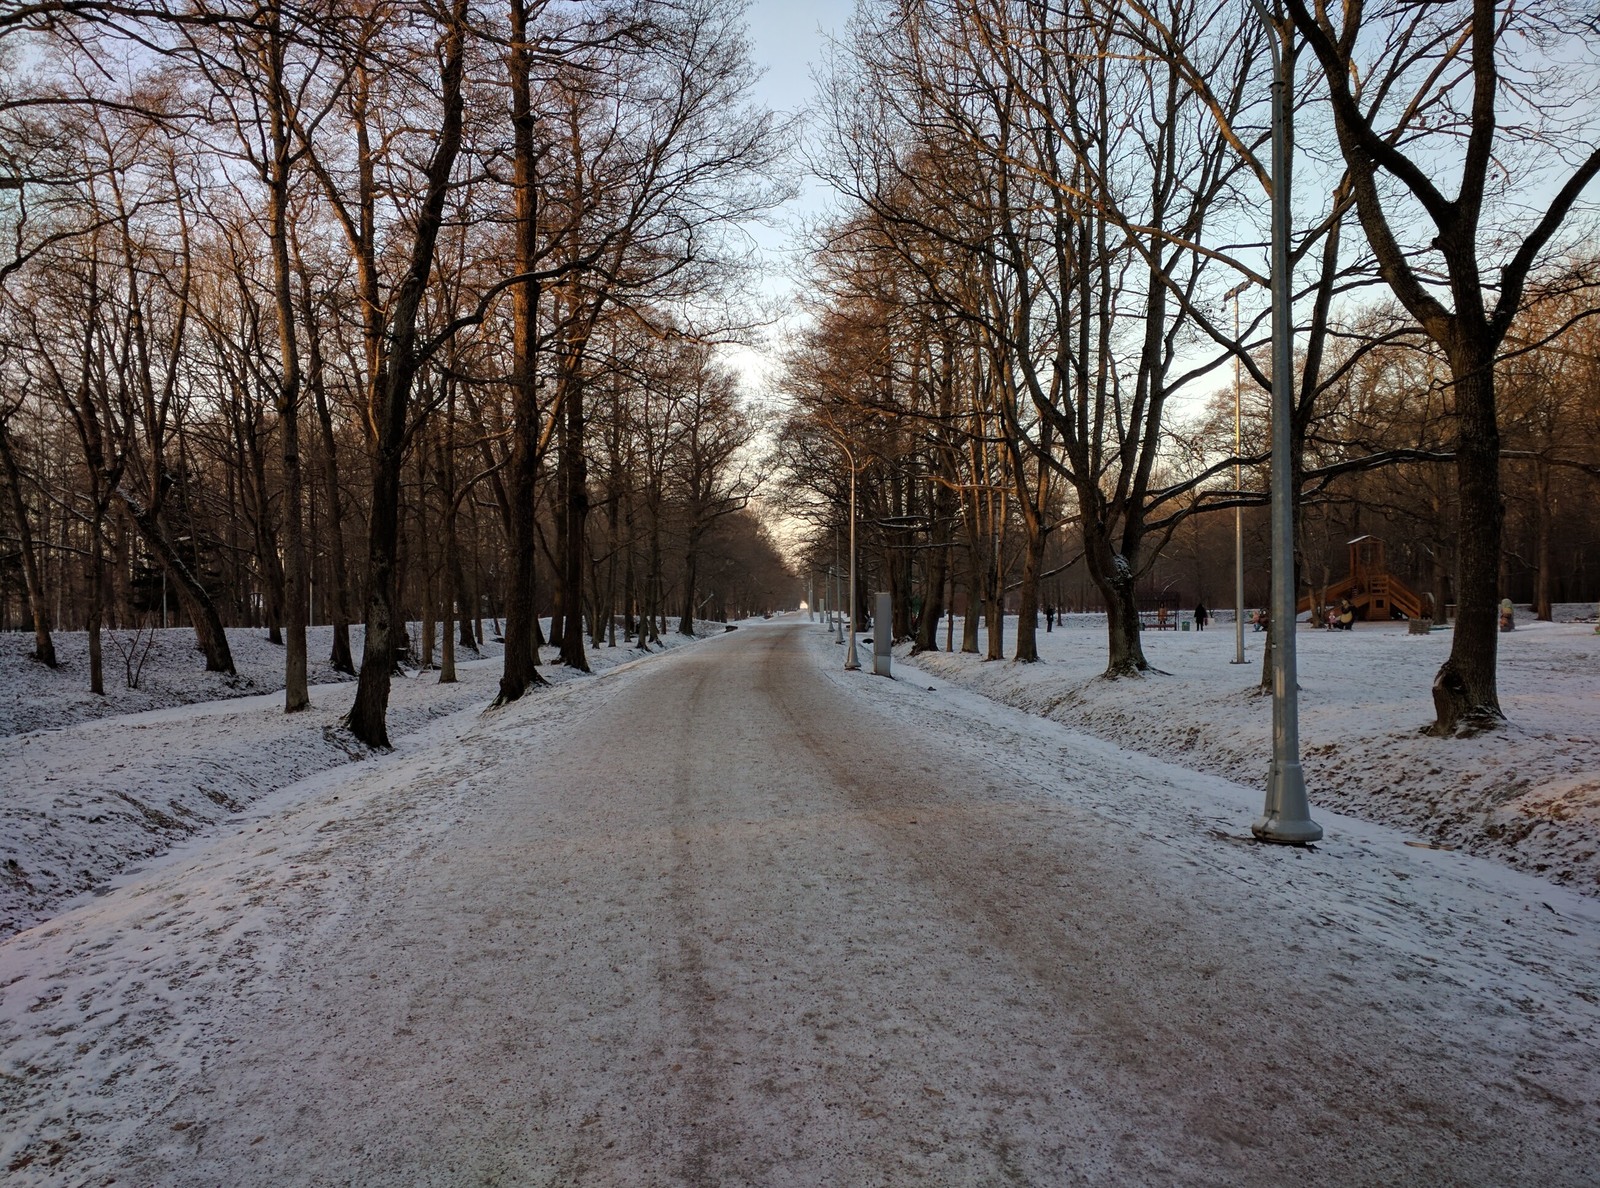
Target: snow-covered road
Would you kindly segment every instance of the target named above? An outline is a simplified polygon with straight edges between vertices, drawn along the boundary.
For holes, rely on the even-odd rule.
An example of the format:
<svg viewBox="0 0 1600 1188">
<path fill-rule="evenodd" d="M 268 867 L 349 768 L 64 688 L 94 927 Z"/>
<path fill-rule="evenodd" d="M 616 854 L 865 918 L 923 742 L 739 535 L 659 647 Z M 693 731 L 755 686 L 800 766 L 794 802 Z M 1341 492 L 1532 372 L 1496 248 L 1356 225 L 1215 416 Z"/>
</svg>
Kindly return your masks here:
<svg viewBox="0 0 1600 1188">
<path fill-rule="evenodd" d="M 1325 1184 L 1593 1184 L 1600 1161 L 1600 905 L 1463 855 L 1411 849 L 1393 832 L 1319 813 L 1330 839 L 1310 853 L 1245 843 L 1258 792 L 1141 757 L 997 707 L 915 672 L 895 683 L 838 670 L 838 651 L 816 625 L 758 626 L 535 696 L 494 715 L 457 714 L 396 755 L 318 776 L 255 805 L 247 819 L 0 947 L 0 1049 L 5 1161 L 17 1183 L 474 1185 Z"/>
</svg>

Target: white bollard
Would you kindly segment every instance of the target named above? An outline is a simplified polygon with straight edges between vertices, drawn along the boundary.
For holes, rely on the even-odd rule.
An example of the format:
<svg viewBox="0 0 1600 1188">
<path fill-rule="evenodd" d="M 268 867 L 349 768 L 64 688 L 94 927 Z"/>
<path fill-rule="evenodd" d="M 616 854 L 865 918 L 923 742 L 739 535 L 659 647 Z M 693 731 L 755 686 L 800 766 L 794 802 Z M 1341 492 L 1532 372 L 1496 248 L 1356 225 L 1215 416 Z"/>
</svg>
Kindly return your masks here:
<svg viewBox="0 0 1600 1188">
<path fill-rule="evenodd" d="M 876 596 L 876 609 L 874 627 L 874 665 L 873 670 L 876 675 L 891 677 L 891 668 L 893 628 L 892 615 L 893 611 L 891 593 L 879 591 Z"/>
</svg>

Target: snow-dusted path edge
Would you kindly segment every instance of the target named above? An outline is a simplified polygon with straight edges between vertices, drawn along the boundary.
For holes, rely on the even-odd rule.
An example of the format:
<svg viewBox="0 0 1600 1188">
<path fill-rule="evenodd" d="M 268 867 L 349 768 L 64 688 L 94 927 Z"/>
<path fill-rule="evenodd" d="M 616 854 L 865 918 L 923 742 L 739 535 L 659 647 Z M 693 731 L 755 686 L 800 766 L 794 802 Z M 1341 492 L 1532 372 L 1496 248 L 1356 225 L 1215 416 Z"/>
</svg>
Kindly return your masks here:
<svg viewBox="0 0 1600 1188">
<path fill-rule="evenodd" d="M 1600 896 L 1600 639 L 1589 624 L 1524 623 L 1500 640 L 1499 684 L 1506 725 L 1474 738 L 1435 739 L 1420 732 L 1432 717 L 1429 683 L 1451 645 L 1448 631 L 1412 637 L 1404 624 L 1360 624 L 1354 633 L 1299 630 L 1301 757 L 1315 816 L 1330 810 L 1401 830 L 1417 842 L 1460 849 L 1590 896 Z M 1072 615 L 1052 632 L 1039 631 L 1040 664 L 987 661 L 979 655 L 935 651 L 912 657 L 908 645 L 895 648 L 897 672 L 928 674 L 1000 703 L 1162 760 L 1264 790 L 1271 751 L 1271 699 L 1258 693 L 1262 636 L 1247 633 L 1247 664 L 1234 666 L 1235 640 L 1231 625 L 1205 632 L 1146 632 L 1145 654 L 1159 671 L 1142 678 L 1105 681 L 1104 617 Z M 1015 620 L 1007 621 L 1006 654 L 1014 652 Z"/>
<path fill-rule="evenodd" d="M 440 685 L 437 670 L 413 672 L 393 680 L 388 714 L 393 753 L 377 756 L 358 743 L 340 723 L 354 696 L 350 681 L 313 685 L 311 710 L 290 716 L 282 712 L 282 691 L 174 705 L 0 737 L 0 772 L 6 773 L 6 795 L 0 803 L 0 940 L 49 919 L 78 895 L 104 893 L 116 876 L 233 820 L 272 793 L 356 761 L 382 766 L 415 754 L 441 738 L 430 726 L 458 730 L 493 701 L 502 669 L 501 658 L 493 655 L 457 663 L 457 684 Z M 661 653 L 621 647 L 591 650 L 589 660 L 595 676 Z M 540 673 L 554 686 L 586 675 L 547 663 Z M 673 632 L 662 641 L 666 650 L 694 641 Z M 197 675 L 193 693 L 216 692 Z M 705 634 L 722 634 L 721 625 L 712 625 Z"/>
</svg>

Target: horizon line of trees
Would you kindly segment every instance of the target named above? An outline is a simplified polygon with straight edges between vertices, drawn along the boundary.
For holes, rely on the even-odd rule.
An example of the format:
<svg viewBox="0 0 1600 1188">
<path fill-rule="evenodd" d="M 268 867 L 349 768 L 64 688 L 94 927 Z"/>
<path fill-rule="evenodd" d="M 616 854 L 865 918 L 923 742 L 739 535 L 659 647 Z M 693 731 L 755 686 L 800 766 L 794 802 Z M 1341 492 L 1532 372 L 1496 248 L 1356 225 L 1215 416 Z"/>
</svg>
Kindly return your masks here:
<svg viewBox="0 0 1600 1188">
<path fill-rule="evenodd" d="M 1294 450 L 1299 589 L 1310 594 L 1342 570 L 1347 537 L 1388 533 L 1396 568 L 1457 616 L 1450 655 L 1434 681 L 1435 734 L 1482 728 L 1501 719 L 1495 679 L 1497 603 L 1523 582 L 1542 616 L 1556 596 L 1596 597 L 1594 502 L 1600 465 L 1595 177 L 1600 171 L 1600 18 L 1576 0 L 1534 6 L 1467 0 L 1422 5 L 1334 6 L 1282 0 L 1263 21 L 1251 0 L 917 0 L 865 5 L 833 60 L 821 103 L 828 127 L 816 162 L 843 201 L 837 219 L 819 231 L 811 262 L 812 328 L 790 351 L 785 384 L 796 406 L 781 437 L 790 512 L 812 526 L 808 565 L 827 568 L 855 469 L 866 562 L 895 600 L 894 637 L 932 648 L 937 621 L 958 595 L 970 606 L 964 648 L 976 651 L 981 613 L 990 658 L 1002 657 L 1007 594 L 1020 606 L 1013 657 L 1035 660 L 1037 611 L 1073 583 L 1107 611 L 1108 677 L 1148 671 L 1140 639 L 1140 597 L 1185 572 L 1211 598 L 1225 555 L 1230 595 L 1233 509 L 1261 524 L 1268 486 L 1268 202 L 1273 190 L 1269 101 L 1275 57 L 1287 62 L 1293 142 Z"/>
<path fill-rule="evenodd" d="M 763 611 L 790 597 L 793 580 L 753 505 L 764 481 L 752 409 L 718 351 L 750 331 L 751 250 L 740 226 L 784 197 L 790 127 L 746 98 L 753 76 L 738 3 L 713 0 L 617 0 L 599 3 L 360 0 L 155 0 L 134 5 L 35 4 L 0 17 L 0 603 L 25 602 L 39 660 L 53 664 L 52 625 L 81 622 L 90 632 L 91 685 L 101 692 L 100 628 L 174 608 L 195 630 L 209 670 L 232 671 L 225 625 L 264 625 L 285 644 L 286 710 L 307 706 L 305 631 L 312 605 L 334 626 L 333 665 L 359 678 L 347 725 L 368 746 L 387 746 L 388 685 L 411 618 L 440 631 L 443 680 L 454 680 L 454 646 L 474 647 L 485 611 L 504 616 L 503 704 L 538 683 L 539 646 L 558 646 L 561 663 L 587 670 L 586 646 L 649 641 L 708 615 Z M 360 657 L 352 653 L 350 623 L 364 623 Z"/>
</svg>

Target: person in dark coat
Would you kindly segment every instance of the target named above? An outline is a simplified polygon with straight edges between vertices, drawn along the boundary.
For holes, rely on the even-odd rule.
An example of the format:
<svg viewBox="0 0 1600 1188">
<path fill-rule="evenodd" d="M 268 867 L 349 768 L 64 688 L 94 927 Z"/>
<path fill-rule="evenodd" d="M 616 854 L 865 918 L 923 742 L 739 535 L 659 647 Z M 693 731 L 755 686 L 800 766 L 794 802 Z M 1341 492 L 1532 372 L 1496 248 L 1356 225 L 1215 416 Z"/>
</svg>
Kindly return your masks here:
<svg viewBox="0 0 1600 1188">
<path fill-rule="evenodd" d="M 1196 626 L 1196 630 L 1203 631 L 1210 616 L 1208 610 L 1203 604 L 1197 603 L 1194 610 L 1194 621 Z"/>
</svg>

